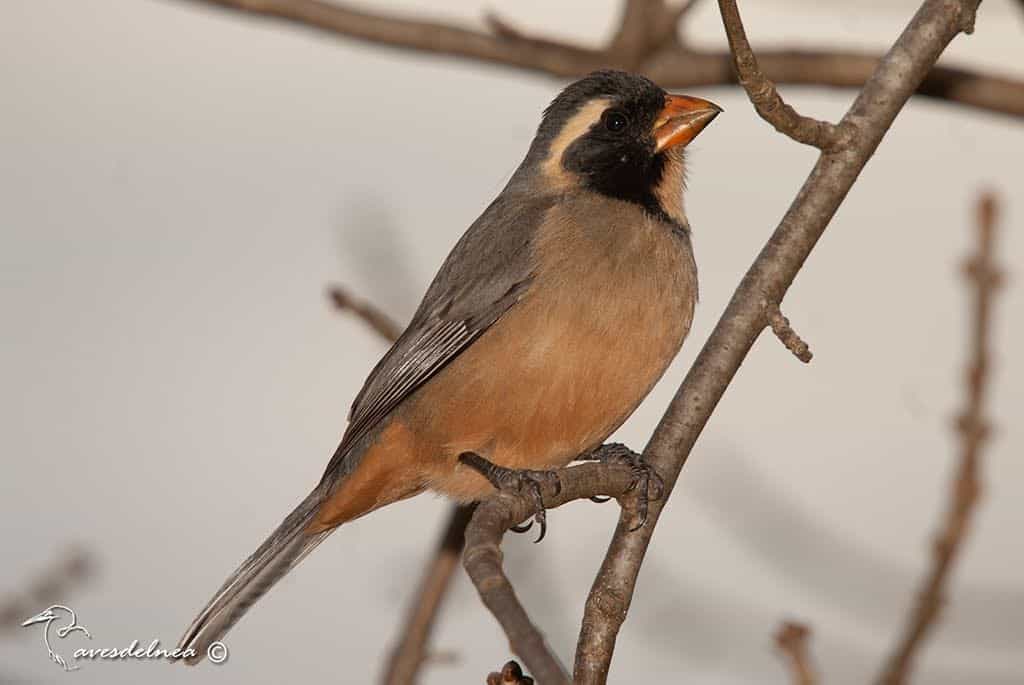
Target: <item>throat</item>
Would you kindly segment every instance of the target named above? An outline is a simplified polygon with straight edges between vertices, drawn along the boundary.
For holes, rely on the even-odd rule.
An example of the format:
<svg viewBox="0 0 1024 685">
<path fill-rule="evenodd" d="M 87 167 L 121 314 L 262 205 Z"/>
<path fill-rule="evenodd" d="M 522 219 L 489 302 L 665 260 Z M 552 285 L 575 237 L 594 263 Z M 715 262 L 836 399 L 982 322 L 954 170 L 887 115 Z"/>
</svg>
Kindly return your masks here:
<svg viewBox="0 0 1024 685">
<path fill-rule="evenodd" d="M 636 169 L 622 170 L 626 173 L 611 172 L 591 174 L 586 183 L 591 189 L 603 196 L 637 205 L 652 217 L 671 226 L 675 232 L 688 236 L 689 228 L 683 210 L 684 169 L 681 150 L 670 150 L 655 157 L 645 173 L 636 173 Z"/>
<path fill-rule="evenodd" d="M 627 202 L 636 206 L 653 219 L 660 223 L 665 224 L 675 233 L 684 237 L 688 237 L 690 232 L 689 226 L 682 212 L 681 199 L 677 202 L 664 202 L 655 190 L 636 195 L 613 191 L 609 191 L 599 188 L 592 188 L 599 194 L 610 199 Z M 681 192 L 677 190 L 677 194 L 681 196 Z"/>
</svg>

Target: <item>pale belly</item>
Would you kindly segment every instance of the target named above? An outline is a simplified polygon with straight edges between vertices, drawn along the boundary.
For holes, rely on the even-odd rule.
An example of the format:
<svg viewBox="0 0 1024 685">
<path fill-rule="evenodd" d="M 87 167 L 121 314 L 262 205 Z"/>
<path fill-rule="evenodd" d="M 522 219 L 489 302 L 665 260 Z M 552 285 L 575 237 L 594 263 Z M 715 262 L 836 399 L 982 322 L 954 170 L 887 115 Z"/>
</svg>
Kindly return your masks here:
<svg viewBox="0 0 1024 685">
<path fill-rule="evenodd" d="M 543 469 L 564 466 L 578 455 L 600 444 L 633 412 L 676 355 L 690 325 L 694 302 L 691 293 L 644 293 L 645 298 L 628 287 L 610 297 L 530 297 L 516 306 L 437 376 L 395 418 L 416 434 L 417 460 L 424 468 L 424 485 L 465 502 L 481 498 L 492 489 L 475 471 L 457 464 L 457 455 L 470 450 L 500 465 L 513 468 Z"/>
</svg>

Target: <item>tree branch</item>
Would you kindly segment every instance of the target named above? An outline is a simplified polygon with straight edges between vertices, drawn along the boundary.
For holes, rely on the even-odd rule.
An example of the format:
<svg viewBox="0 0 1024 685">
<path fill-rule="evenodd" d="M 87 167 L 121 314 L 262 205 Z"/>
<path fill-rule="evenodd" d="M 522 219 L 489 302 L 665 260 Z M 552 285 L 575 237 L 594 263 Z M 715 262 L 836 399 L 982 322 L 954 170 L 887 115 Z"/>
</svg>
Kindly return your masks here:
<svg viewBox="0 0 1024 685">
<path fill-rule="evenodd" d="M 593 49 L 553 40 L 530 37 L 491 16 L 492 33 L 440 23 L 365 12 L 321 0 L 191 0 L 197 3 L 273 18 L 347 38 L 400 49 L 468 59 L 526 70 L 561 78 L 579 77 L 598 68 L 620 68 L 644 73 L 665 88 L 676 88 L 736 84 L 732 55 L 726 51 L 693 50 L 675 39 L 676 21 L 685 8 L 670 8 L 661 26 L 656 50 L 625 50 L 619 34 L 606 48 Z M 879 56 L 855 51 L 780 49 L 760 52 L 758 62 L 764 74 L 781 84 L 860 88 L 878 66 Z M 916 86 L 919 95 L 1013 116 L 1024 116 L 1024 81 L 953 67 L 936 67 Z"/>
<path fill-rule="evenodd" d="M 978 252 L 964 264 L 964 271 L 973 293 L 970 356 L 965 376 L 965 408 L 956 421 L 956 430 L 960 439 L 961 452 L 956 478 L 950 493 L 950 505 L 941 528 L 934 541 L 932 567 L 924 581 L 902 637 L 888 660 L 877 682 L 882 685 L 899 685 L 907 681 L 917 652 L 936 623 L 946 602 L 946 583 L 971 524 L 981 487 L 979 476 L 981 452 L 990 434 L 989 425 L 984 413 L 989 374 L 991 313 L 994 296 L 1001 283 L 1001 274 L 993 259 L 994 230 L 996 207 L 995 197 L 987 193 L 978 200 Z"/>
<path fill-rule="evenodd" d="M 785 622 L 779 628 L 775 635 L 775 641 L 777 646 L 786 657 L 789 662 L 793 685 L 815 685 L 817 679 L 811 666 L 807 648 L 810 634 L 810 630 L 805 625 L 792 622 Z"/>
<path fill-rule="evenodd" d="M 961 31 L 971 31 L 978 0 L 926 0 L 887 55 L 883 58 L 840 124 L 856 131 L 849 144 L 836 151 L 824 151 L 771 238 L 750 267 L 675 396 L 645 450 L 645 460 L 659 471 L 670 495 L 691 449 L 765 324 L 763 301 L 781 302 L 793 280 L 895 118 L 949 42 Z M 667 498 L 651 503 L 648 523 L 638 531 L 628 534 L 626 517 L 622 515 L 588 598 L 576 654 L 575 682 L 587 685 L 606 682 L 618 631 L 627 614 L 641 564 Z"/>
<path fill-rule="evenodd" d="M 781 98 L 774 83 L 760 70 L 756 57 L 748 41 L 735 0 L 719 3 L 728 42 L 734 59 L 734 67 L 740 83 L 759 115 L 780 132 L 798 142 L 816 147 L 823 150 L 833 149 L 845 143 L 848 137 L 836 125 L 799 114 Z"/>
<path fill-rule="evenodd" d="M 417 673 L 428 656 L 427 645 L 439 611 L 462 553 L 465 537 L 465 530 L 473 511 L 472 506 L 452 506 L 433 556 L 425 568 L 416 596 L 409 608 L 406 619 L 403 623 L 403 631 L 389 659 L 387 670 L 382 682 L 388 685 L 406 685 L 415 682 Z"/>
<path fill-rule="evenodd" d="M 353 296 L 346 290 L 338 285 L 328 289 L 328 294 L 336 310 L 349 312 L 365 323 L 386 341 L 393 342 L 398 338 L 402 331 L 402 327 L 388 316 L 371 304 Z"/>
<path fill-rule="evenodd" d="M 535 502 L 529 495 L 501 491 L 479 504 L 466 531 L 464 565 L 483 602 L 500 623 L 510 641 L 512 650 L 521 657 L 538 682 L 548 685 L 566 685 L 572 681 L 522 607 L 502 567 L 501 541 L 506 531 L 536 513 Z M 556 508 L 570 501 L 598 496 L 608 496 L 618 498 L 625 512 L 633 512 L 636 477 L 629 465 L 614 463 L 599 463 L 575 466 L 559 470 L 560 489 L 556 494 L 552 485 L 545 483 L 542 488 L 543 503 L 546 509 Z"/>
</svg>

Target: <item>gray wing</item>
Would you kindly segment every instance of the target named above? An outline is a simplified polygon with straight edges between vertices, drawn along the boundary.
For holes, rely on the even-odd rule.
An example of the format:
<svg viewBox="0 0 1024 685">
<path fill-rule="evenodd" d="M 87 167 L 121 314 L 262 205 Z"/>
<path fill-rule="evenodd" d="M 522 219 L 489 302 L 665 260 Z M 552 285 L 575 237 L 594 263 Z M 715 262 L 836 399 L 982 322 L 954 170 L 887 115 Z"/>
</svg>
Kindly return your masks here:
<svg viewBox="0 0 1024 685">
<path fill-rule="evenodd" d="M 351 407 L 348 428 L 324 475 L 324 481 L 349 473 L 358 464 L 358 453 L 346 459 L 351 448 L 404 400 L 471 344 L 521 298 L 532 277 L 531 242 L 547 210 L 553 204 L 550 198 L 512 194 L 506 191 L 497 198 L 472 225 L 455 246 L 431 284 L 410 324 L 372 371 Z"/>
</svg>

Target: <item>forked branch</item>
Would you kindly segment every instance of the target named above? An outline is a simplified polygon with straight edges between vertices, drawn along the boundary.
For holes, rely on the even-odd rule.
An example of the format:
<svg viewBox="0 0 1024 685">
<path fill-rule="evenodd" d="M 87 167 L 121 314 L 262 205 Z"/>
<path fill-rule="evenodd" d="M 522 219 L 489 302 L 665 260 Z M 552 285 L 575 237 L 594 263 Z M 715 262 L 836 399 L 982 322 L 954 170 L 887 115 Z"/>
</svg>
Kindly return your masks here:
<svg viewBox="0 0 1024 685">
<path fill-rule="evenodd" d="M 579 77 L 597 68 L 618 68 L 644 73 L 666 89 L 733 84 L 737 82 L 733 70 L 734 57 L 727 51 L 694 49 L 676 38 L 677 20 L 685 14 L 685 6 L 629 0 L 623 19 L 630 18 L 629 6 L 658 4 L 663 19 L 655 24 L 655 30 L 620 32 L 604 48 L 589 48 L 554 39 L 533 37 L 490 14 L 488 32 L 443 23 L 358 10 L 346 4 L 315 0 L 191 0 L 195 2 L 274 19 L 323 31 L 332 35 L 388 47 L 500 65 L 561 78 Z M 763 72 L 777 83 L 859 89 L 878 67 L 879 55 L 853 51 L 785 48 L 761 51 L 758 62 Z M 937 66 L 920 80 L 915 90 L 926 97 L 1019 117 L 1024 116 L 1024 81 L 962 68 Z M 635 43 L 635 35 L 647 36 L 648 43 Z"/>
<path fill-rule="evenodd" d="M 501 541 L 507 531 L 536 513 L 535 501 L 526 493 L 519 494 L 501 491 L 478 506 L 466 531 L 464 565 L 486 606 L 498 620 L 509 639 L 512 650 L 522 659 L 537 681 L 546 685 L 564 685 L 573 682 L 546 642 L 541 632 L 532 622 L 518 599 L 502 565 Z M 632 497 L 635 492 L 636 474 L 627 464 L 598 463 L 581 465 L 559 470 L 560 490 L 556 493 L 551 485 L 545 484 L 542 493 L 544 507 L 552 509 L 574 500 L 603 496 L 619 499 L 625 511 L 635 514 Z"/>
<path fill-rule="evenodd" d="M 663 476 L 669 494 L 704 426 L 764 327 L 764 299 L 780 302 L 833 216 L 900 110 L 919 86 L 949 42 L 962 31 L 970 31 L 979 0 L 926 0 L 886 56 L 882 59 L 839 125 L 853 127 L 857 132 L 846 146 L 824 150 L 785 216 L 744 277 L 675 396 L 645 450 L 645 460 Z M 605 683 L 619 630 L 627 614 L 640 568 L 666 499 L 652 503 L 647 525 L 630 534 L 622 516 L 589 595 L 576 652 L 575 682 L 586 685 Z M 719 0 L 720 8 L 728 10 L 730 0 Z"/>
</svg>

